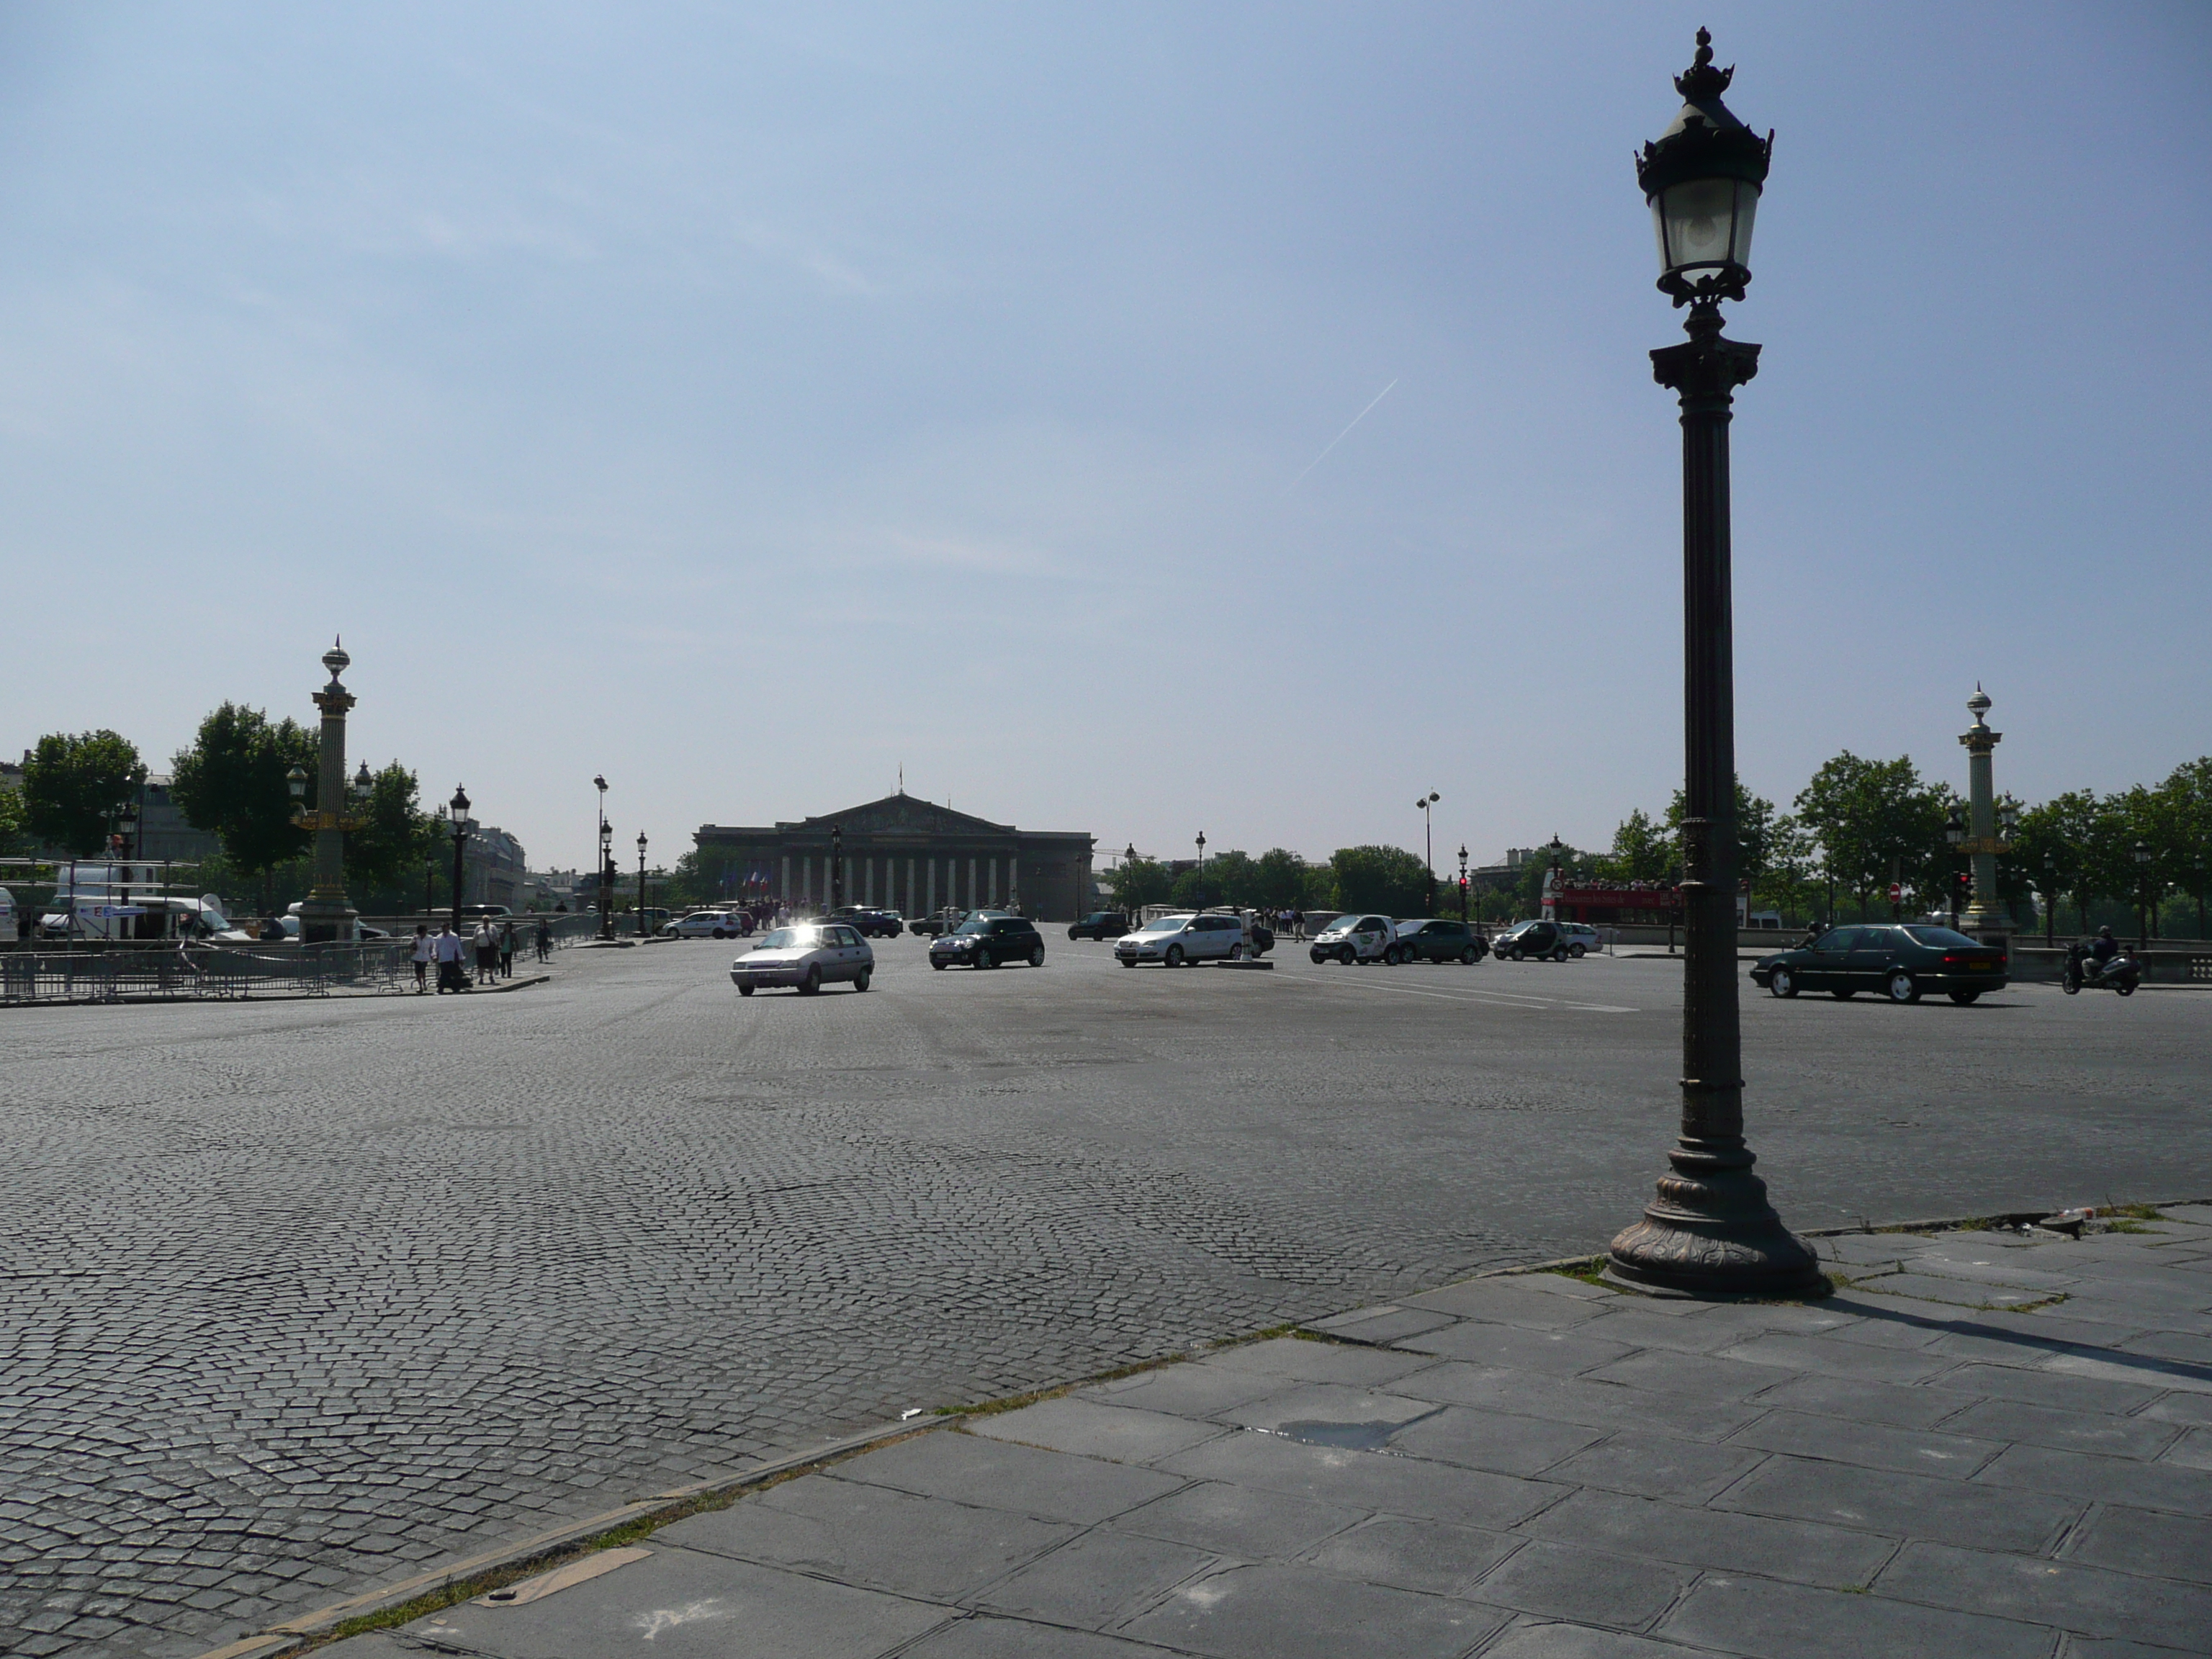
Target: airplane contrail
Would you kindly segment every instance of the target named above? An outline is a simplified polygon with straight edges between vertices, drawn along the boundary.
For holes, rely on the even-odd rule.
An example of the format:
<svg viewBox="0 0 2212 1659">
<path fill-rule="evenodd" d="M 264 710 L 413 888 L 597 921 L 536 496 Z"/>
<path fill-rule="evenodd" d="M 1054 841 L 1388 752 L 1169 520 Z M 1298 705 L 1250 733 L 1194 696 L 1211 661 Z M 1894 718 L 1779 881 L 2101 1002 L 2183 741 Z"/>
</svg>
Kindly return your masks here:
<svg viewBox="0 0 2212 1659">
<path fill-rule="evenodd" d="M 1398 376 L 1395 378 L 1339 433 L 1285 489 L 1285 495 L 1315 469 L 1354 427 L 1385 398 L 1399 381 Z"/>
</svg>

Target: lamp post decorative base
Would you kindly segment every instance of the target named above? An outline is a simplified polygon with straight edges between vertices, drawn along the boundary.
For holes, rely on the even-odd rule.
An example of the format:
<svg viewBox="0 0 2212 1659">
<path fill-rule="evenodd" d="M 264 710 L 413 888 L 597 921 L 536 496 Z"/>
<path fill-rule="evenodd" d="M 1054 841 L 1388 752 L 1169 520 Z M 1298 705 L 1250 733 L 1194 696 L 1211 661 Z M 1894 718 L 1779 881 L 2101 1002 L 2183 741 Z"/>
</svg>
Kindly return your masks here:
<svg viewBox="0 0 2212 1659">
<path fill-rule="evenodd" d="M 1767 1199 L 1765 1182 L 1751 1170 L 1756 1158 L 1741 1141 L 1696 1141 L 1685 1137 L 1668 1155 L 1674 1173 L 1659 1180 L 1657 1194 L 1641 1219 L 1613 1239 L 1601 1279 L 1648 1294 L 1687 1297 L 1819 1297 L 1832 1289 L 1810 1246 L 1787 1230 Z"/>
</svg>

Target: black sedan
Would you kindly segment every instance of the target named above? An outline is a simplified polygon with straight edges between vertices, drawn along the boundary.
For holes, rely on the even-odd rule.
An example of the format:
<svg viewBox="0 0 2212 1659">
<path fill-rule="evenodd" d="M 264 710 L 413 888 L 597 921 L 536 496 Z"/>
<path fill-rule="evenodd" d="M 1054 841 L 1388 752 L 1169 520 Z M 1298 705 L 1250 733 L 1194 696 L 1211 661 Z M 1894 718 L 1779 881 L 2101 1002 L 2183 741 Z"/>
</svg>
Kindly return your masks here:
<svg viewBox="0 0 2212 1659">
<path fill-rule="evenodd" d="M 1399 962 L 1456 962 L 1472 966 L 1481 960 L 1489 948 L 1466 922 L 1441 919 L 1401 921 L 1396 925 L 1396 946 Z"/>
<path fill-rule="evenodd" d="M 1917 1001 L 1924 991 L 1941 990 L 1960 1006 L 1972 1003 L 1985 992 L 2002 989 L 2007 983 L 2008 957 L 2002 946 L 1986 945 L 1942 926 L 1881 924 L 1832 928 L 1808 945 L 1761 959 L 1750 971 L 1750 978 L 1778 998 L 1793 998 L 1802 990 L 1822 990 L 1842 1000 L 1865 990 L 1905 1005 Z"/>
<path fill-rule="evenodd" d="M 1130 931 L 1127 916 L 1120 911 L 1103 911 L 1089 914 L 1069 926 L 1067 936 L 1071 941 L 1085 939 L 1108 940 L 1121 938 Z"/>
</svg>

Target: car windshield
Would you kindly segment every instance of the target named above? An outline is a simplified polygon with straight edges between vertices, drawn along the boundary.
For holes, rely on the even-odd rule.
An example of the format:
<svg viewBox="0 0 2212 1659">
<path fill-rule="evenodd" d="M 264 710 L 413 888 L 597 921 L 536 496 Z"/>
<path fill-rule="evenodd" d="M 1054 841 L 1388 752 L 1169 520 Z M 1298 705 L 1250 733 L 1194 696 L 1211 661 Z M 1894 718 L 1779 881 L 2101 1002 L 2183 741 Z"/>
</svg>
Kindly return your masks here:
<svg viewBox="0 0 2212 1659">
<path fill-rule="evenodd" d="M 1978 948 L 1981 943 L 1948 927 L 1936 926 L 1907 926 L 1905 930 L 1915 941 L 1926 945 L 1946 948 Z"/>
<path fill-rule="evenodd" d="M 766 950 L 811 946 L 818 941 L 819 929 L 811 926 L 778 928 L 769 933 L 756 949 Z"/>
<path fill-rule="evenodd" d="M 1192 919 L 1188 916 L 1170 916 L 1159 918 L 1147 923 L 1138 931 L 1146 933 L 1169 933 L 1182 931 Z"/>
<path fill-rule="evenodd" d="M 979 916 L 971 918 L 963 923 L 955 930 L 957 934 L 969 935 L 988 933 L 991 930 L 991 920 Z"/>
</svg>

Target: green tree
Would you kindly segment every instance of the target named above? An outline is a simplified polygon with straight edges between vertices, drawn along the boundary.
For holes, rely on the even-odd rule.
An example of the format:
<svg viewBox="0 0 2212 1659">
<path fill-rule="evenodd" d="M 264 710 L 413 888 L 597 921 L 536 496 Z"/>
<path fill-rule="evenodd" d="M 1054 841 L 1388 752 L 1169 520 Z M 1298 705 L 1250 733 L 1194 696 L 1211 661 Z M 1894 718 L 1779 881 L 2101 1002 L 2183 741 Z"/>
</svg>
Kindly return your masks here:
<svg viewBox="0 0 2212 1659">
<path fill-rule="evenodd" d="M 1337 903 L 1346 910 L 1371 910 L 1402 918 L 1420 915 L 1425 902 L 1429 872 L 1419 857 L 1398 848 L 1369 845 L 1336 850 L 1330 861 Z"/>
<path fill-rule="evenodd" d="M 1146 905 L 1169 902 L 1172 884 L 1170 872 L 1163 863 L 1150 858 L 1126 859 L 1101 878 L 1101 884 L 1112 896 L 1116 907 L 1132 915 Z"/>
<path fill-rule="evenodd" d="M 1754 891 L 1769 867 L 1776 821 L 1774 804 L 1748 792 L 1739 777 L 1734 783 L 1738 878 L 1749 881 Z M 1664 822 L 1670 837 L 1679 847 L 1680 827 L 1686 814 L 1686 792 L 1675 790 Z"/>
<path fill-rule="evenodd" d="M 1819 842 L 1824 872 L 1853 894 L 1863 916 L 1874 895 L 1894 878 L 1924 896 L 1936 892 L 1951 855 L 1942 836 L 1946 816 L 1955 798 L 1947 787 L 1923 782 L 1908 756 L 1892 761 L 1869 761 L 1845 751 L 1824 764 L 1796 800 L 1797 820 Z"/>
<path fill-rule="evenodd" d="M 25 805 L 20 791 L 12 787 L 0 786 L 0 856 L 19 855 L 29 852 L 32 847 Z"/>
<path fill-rule="evenodd" d="M 1210 905 L 1240 906 L 1250 904 L 1255 861 L 1246 853 L 1234 849 L 1208 858 L 1202 867 L 1195 866 L 1176 873 L 1171 889 L 1172 902 L 1194 908 Z"/>
<path fill-rule="evenodd" d="M 372 775 L 372 787 L 367 800 L 350 804 L 349 810 L 360 826 L 345 836 L 344 857 L 348 887 L 362 890 L 413 883 L 437 849 L 434 826 L 417 805 L 417 775 L 395 760 Z"/>
<path fill-rule="evenodd" d="M 1655 881 L 1679 876 L 1679 815 L 1673 816 L 1664 830 L 1639 808 L 1635 810 L 1616 827 L 1611 853 L 1599 862 L 1603 873 L 1610 879 Z"/>
<path fill-rule="evenodd" d="M 54 733 L 40 738 L 25 764 L 21 793 L 24 824 L 33 842 L 78 857 L 102 851 L 116 807 L 131 795 L 144 772 L 137 747 L 112 731 L 103 729 L 79 734 Z"/>
<path fill-rule="evenodd" d="M 1249 884 L 1249 902 L 1263 908 L 1285 909 L 1298 906 L 1304 898 L 1308 869 L 1303 860 L 1287 849 L 1277 848 L 1269 849 L 1253 862 Z"/>
<path fill-rule="evenodd" d="M 317 805 L 318 738 L 289 718 L 271 725 L 264 713 L 227 702 L 202 721 L 191 747 L 174 757 L 172 797 L 192 827 L 217 835 L 228 863 L 243 874 L 265 876 L 276 866 L 304 855 L 310 843 L 308 835 L 293 825 L 288 775 L 295 765 L 307 774 L 306 805 Z"/>
</svg>

